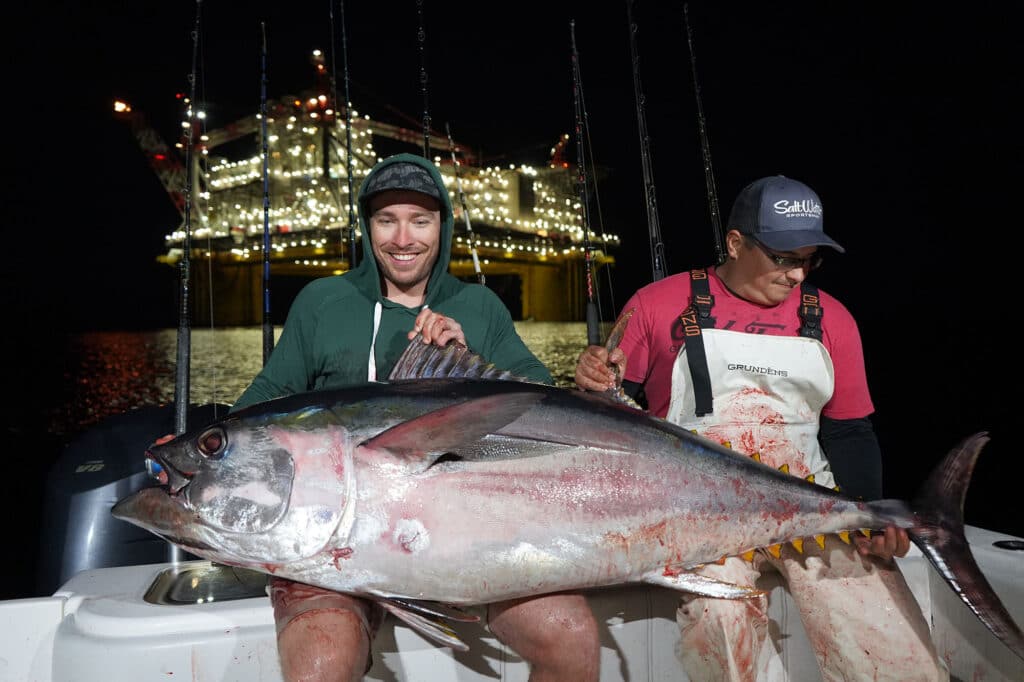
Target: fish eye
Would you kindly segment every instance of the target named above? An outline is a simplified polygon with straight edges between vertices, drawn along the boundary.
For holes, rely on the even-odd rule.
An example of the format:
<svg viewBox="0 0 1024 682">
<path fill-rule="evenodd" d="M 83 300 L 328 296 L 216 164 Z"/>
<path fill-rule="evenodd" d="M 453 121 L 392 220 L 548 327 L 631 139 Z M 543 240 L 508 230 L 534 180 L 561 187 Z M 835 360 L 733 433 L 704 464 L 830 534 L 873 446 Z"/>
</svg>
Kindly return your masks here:
<svg viewBox="0 0 1024 682">
<path fill-rule="evenodd" d="M 225 432 L 220 427 L 213 427 L 203 432 L 197 439 L 197 447 L 200 453 L 205 457 L 211 459 L 218 459 L 223 456 L 227 443 L 227 438 Z"/>
</svg>

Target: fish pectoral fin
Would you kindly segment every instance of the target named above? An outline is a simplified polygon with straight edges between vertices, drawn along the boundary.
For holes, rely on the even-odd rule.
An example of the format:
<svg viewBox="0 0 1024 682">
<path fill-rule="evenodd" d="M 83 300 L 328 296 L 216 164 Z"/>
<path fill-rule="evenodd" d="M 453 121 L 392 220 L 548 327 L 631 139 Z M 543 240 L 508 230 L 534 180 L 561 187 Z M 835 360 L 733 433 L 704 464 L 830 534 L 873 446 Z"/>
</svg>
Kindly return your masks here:
<svg viewBox="0 0 1024 682">
<path fill-rule="evenodd" d="M 419 600 L 401 596 L 392 595 L 377 597 L 382 602 L 387 601 L 398 608 L 417 613 L 426 617 L 434 617 L 461 622 L 476 622 L 480 621 L 480 616 L 470 613 L 456 605 L 433 601 Z"/>
<path fill-rule="evenodd" d="M 499 394 L 470 400 L 426 413 L 390 428 L 363 443 L 362 447 L 378 450 L 385 450 L 400 458 L 415 461 L 423 461 L 428 466 L 444 453 L 457 451 L 465 445 L 476 443 L 488 435 L 508 425 L 533 407 L 545 397 L 541 392 L 516 392 Z"/>
<path fill-rule="evenodd" d="M 397 600 L 385 599 L 379 599 L 378 601 L 384 609 L 426 637 L 441 644 L 459 651 L 468 651 L 468 645 L 460 639 L 452 628 L 435 616 L 427 615 L 408 609 Z"/>
<path fill-rule="evenodd" d="M 763 595 L 764 591 L 748 586 L 743 586 L 688 572 L 683 572 L 676 575 L 672 575 L 661 572 L 652 572 L 644 575 L 641 581 L 646 583 L 701 595 L 708 597 L 731 599 L 738 599 L 755 597 Z"/>
</svg>

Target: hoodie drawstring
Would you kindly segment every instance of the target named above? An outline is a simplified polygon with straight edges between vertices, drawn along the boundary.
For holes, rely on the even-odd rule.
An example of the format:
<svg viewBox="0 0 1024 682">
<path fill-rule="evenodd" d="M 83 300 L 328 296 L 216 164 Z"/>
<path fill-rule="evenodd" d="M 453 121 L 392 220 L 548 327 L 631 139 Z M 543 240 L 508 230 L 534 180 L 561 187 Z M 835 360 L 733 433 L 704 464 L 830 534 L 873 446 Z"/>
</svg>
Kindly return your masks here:
<svg viewBox="0 0 1024 682">
<path fill-rule="evenodd" d="M 382 312 L 382 306 L 380 301 L 376 301 L 374 311 L 374 321 L 373 332 L 369 352 L 367 381 L 374 382 L 377 380 L 377 375 L 375 359 L 375 344 L 381 320 Z"/>
</svg>

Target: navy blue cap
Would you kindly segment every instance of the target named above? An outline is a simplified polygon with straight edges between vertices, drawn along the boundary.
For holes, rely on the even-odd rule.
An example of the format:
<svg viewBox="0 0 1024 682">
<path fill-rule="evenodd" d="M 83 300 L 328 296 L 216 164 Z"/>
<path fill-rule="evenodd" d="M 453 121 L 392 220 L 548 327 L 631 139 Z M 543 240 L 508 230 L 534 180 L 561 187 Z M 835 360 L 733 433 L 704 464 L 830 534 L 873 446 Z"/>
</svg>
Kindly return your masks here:
<svg viewBox="0 0 1024 682">
<path fill-rule="evenodd" d="M 812 189 L 801 182 L 778 175 L 756 180 L 745 187 L 736 198 L 728 222 L 728 229 L 734 229 L 752 236 L 769 248 L 778 251 L 791 251 L 810 246 L 828 246 L 842 253 L 846 250 L 823 232 L 823 211 L 820 199 Z"/>
</svg>

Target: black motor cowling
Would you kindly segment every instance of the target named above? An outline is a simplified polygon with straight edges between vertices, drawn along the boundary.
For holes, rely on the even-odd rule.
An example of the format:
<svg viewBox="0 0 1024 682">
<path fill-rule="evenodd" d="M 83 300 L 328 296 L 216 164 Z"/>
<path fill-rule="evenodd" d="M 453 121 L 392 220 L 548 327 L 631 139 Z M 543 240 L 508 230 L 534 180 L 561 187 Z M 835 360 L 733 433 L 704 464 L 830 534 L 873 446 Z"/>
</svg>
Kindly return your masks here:
<svg viewBox="0 0 1024 682">
<path fill-rule="evenodd" d="M 108 418 L 89 429 L 66 447 L 50 469 L 46 488 L 37 577 L 37 594 L 50 595 L 79 571 L 98 568 L 167 562 L 176 559 L 195 559 L 146 530 L 112 517 L 109 510 L 119 500 L 139 490 L 157 483 L 147 474 L 144 451 L 160 436 L 174 432 L 174 405 L 141 408 Z M 228 406 L 218 404 L 192 405 L 187 419 L 190 428 L 210 423 L 227 414 Z"/>
</svg>

